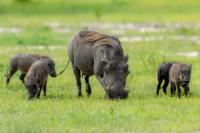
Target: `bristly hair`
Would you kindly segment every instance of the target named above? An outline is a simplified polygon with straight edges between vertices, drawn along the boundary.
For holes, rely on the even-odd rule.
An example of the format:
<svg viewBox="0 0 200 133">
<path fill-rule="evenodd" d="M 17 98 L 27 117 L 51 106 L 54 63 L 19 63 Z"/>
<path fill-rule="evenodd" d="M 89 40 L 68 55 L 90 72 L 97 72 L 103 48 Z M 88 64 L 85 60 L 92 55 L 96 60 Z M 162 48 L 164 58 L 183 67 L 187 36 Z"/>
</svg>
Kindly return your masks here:
<svg viewBox="0 0 200 133">
<path fill-rule="evenodd" d="M 123 55 L 123 49 L 122 51 L 121 43 L 117 37 L 107 35 L 94 31 L 80 31 L 78 34 L 79 37 L 82 43 L 87 43 L 92 44 L 97 46 L 104 45 L 108 45 L 115 49 L 122 57 Z"/>
</svg>

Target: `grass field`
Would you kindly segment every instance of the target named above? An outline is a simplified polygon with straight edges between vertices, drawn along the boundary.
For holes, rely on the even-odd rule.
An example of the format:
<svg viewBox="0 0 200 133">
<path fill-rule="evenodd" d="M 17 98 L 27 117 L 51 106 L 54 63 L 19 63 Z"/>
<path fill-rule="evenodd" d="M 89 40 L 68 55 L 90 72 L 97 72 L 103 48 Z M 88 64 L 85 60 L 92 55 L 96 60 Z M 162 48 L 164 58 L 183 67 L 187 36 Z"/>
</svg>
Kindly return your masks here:
<svg viewBox="0 0 200 133">
<path fill-rule="evenodd" d="M 103 0 L 99 1 L 85 0 L 70 0 L 66 1 L 62 0 L 33 0 L 27 3 L 17 3 L 12 0 L 1 0 L 0 5 L 0 79 L 6 72 L 8 67 L 9 59 L 14 55 L 18 53 L 30 53 L 47 55 L 55 59 L 57 72 L 59 71 L 66 65 L 68 58 L 66 49 L 69 41 L 79 30 L 86 28 L 117 36 L 121 39 L 124 52 L 130 57 L 128 62 L 130 73 L 127 79 L 126 89 L 132 90 L 127 100 L 114 101 L 110 101 L 104 98 L 105 92 L 98 82 L 95 77 L 91 77 L 92 97 L 86 97 L 84 81 L 82 89 L 84 95 L 81 99 L 76 97 L 77 90 L 74 76 L 70 65 L 61 77 L 53 78 L 49 77 L 47 92 L 47 97 L 42 97 L 29 102 L 27 99 L 27 91 L 24 86 L 19 80 L 20 72 L 16 73 L 7 87 L 5 84 L 5 77 L 0 85 L 0 133 L 34 133 L 38 132 L 47 133 L 82 132 L 153 132 L 192 132 L 196 133 L 200 132 L 200 88 L 199 84 L 200 78 L 200 20 L 199 16 L 200 12 L 200 4 L 199 0 L 168 0 L 164 1 L 134 0 Z M 181 100 L 176 97 L 170 97 L 169 90 L 166 96 L 161 89 L 159 97 L 155 97 L 156 87 L 156 71 L 159 64 L 164 61 L 181 61 L 193 64 L 191 82 L 190 87 L 191 91 L 188 97 L 182 96 Z"/>
</svg>

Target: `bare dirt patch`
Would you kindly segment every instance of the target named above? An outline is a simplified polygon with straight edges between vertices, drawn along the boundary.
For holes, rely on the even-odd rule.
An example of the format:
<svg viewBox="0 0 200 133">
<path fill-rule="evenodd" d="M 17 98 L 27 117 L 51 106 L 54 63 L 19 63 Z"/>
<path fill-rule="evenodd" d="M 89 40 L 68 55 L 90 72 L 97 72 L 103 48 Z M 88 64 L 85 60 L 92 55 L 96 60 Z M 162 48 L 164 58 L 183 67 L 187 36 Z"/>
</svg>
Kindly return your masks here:
<svg viewBox="0 0 200 133">
<path fill-rule="evenodd" d="M 129 31 L 146 32 L 162 32 L 171 31 L 183 28 L 194 29 L 200 29 L 200 23 L 88 23 L 90 24 L 85 24 L 85 28 L 86 27 L 89 29 L 97 30 L 100 29 L 111 29 L 109 30 L 113 29 L 121 31 Z"/>
<path fill-rule="evenodd" d="M 181 35 L 183 36 L 175 35 L 158 35 L 160 36 L 155 35 L 153 36 L 121 36 L 120 39 L 122 42 L 150 42 L 157 41 L 172 40 L 187 41 L 193 42 L 194 43 L 200 44 L 200 36 L 185 36 Z"/>
<path fill-rule="evenodd" d="M 67 26 L 55 21 L 53 21 L 51 22 L 45 23 L 44 25 L 49 27 L 49 28 L 55 32 L 62 33 L 66 33 L 70 32 L 70 28 L 67 27 Z"/>
<path fill-rule="evenodd" d="M 0 27 L 0 33 L 19 33 L 23 31 L 19 28 L 6 28 Z"/>
<path fill-rule="evenodd" d="M 196 51 L 192 51 L 188 52 L 181 52 L 177 53 L 177 55 L 182 56 L 190 57 L 193 58 L 199 56 L 199 53 Z"/>
</svg>

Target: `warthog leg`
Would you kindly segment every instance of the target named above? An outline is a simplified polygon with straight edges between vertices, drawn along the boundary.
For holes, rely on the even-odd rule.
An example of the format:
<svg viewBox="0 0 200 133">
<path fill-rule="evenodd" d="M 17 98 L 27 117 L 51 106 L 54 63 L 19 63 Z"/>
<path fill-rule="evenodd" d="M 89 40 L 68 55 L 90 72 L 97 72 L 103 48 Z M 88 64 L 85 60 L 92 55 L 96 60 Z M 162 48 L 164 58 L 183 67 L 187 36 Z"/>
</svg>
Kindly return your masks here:
<svg viewBox="0 0 200 133">
<path fill-rule="evenodd" d="M 160 79 L 159 77 L 157 87 L 157 95 L 159 95 L 159 91 L 161 86 L 161 84 L 163 80 L 162 78 Z"/>
<path fill-rule="evenodd" d="M 46 91 L 47 85 L 47 81 L 45 81 L 43 88 L 43 95 L 46 96 Z"/>
<path fill-rule="evenodd" d="M 20 77 L 20 79 L 22 82 L 23 83 L 24 83 L 24 79 L 26 75 L 25 73 L 22 73 Z"/>
<path fill-rule="evenodd" d="M 172 97 L 175 93 L 175 89 L 176 91 L 175 86 L 172 82 L 171 84 L 170 91 L 171 91 L 171 95 Z"/>
<path fill-rule="evenodd" d="M 81 77 L 80 72 L 80 71 L 77 67 L 73 65 L 73 70 L 75 75 L 76 81 L 78 92 L 77 96 L 79 97 L 82 96 L 81 85 L 80 75 Z"/>
<path fill-rule="evenodd" d="M 37 83 L 36 87 L 37 85 L 37 98 L 40 98 L 40 94 L 43 87 L 43 85 L 38 85 Z"/>
<path fill-rule="evenodd" d="M 169 83 L 169 80 L 167 79 L 166 78 L 164 84 L 162 88 L 163 88 L 163 91 L 166 95 L 167 93 L 167 87 Z"/>
<path fill-rule="evenodd" d="M 17 67 L 10 67 L 9 71 L 8 71 L 6 83 L 9 84 L 10 80 L 14 74 L 17 70 Z"/>
<path fill-rule="evenodd" d="M 178 87 L 176 87 L 178 91 L 178 98 L 182 97 L 181 96 L 181 91 L 180 84 L 175 85 Z"/>
<path fill-rule="evenodd" d="M 86 91 L 88 96 L 92 95 L 91 94 L 91 87 L 89 81 L 89 76 L 84 76 L 85 81 L 86 85 Z"/>
</svg>

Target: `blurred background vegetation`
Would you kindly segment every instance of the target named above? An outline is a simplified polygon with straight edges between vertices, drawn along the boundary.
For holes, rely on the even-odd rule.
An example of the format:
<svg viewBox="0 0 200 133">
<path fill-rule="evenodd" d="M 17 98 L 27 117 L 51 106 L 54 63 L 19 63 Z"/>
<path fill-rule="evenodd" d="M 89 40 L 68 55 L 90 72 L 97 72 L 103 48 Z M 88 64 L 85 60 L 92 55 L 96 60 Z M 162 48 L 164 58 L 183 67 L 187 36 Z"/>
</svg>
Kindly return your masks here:
<svg viewBox="0 0 200 133">
<path fill-rule="evenodd" d="M 44 19 L 53 17 L 54 16 L 61 17 L 60 19 L 69 20 L 67 21 L 73 22 L 80 21 L 78 22 L 97 21 L 95 20 L 118 22 L 128 22 L 126 21 L 143 22 L 147 21 L 150 22 L 171 22 L 178 21 L 191 22 L 199 20 L 200 8 L 200 0 L 0 0 L 0 8 L 1 22 L 3 15 L 5 20 L 8 16 L 23 17 L 32 17 L 39 16 Z"/>
<path fill-rule="evenodd" d="M 199 18 L 200 10 L 200 0 L 132 0 L 0 0 L 0 28 L 11 28 L 23 30 L 20 34 L 14 34 L 6 32 L 0 32 L 0 45 L 9 44 L 17 44 L 19 45 L 24 44 L 28 45 L 47 44 L 66 44 L 66 38 L 71 37 L 75 33 L 80 30 L 88 27 L 89 24 L 94 23 L 100 23 L 102 27 L 110 26 L 109 23 L 114 24 L 126 23 L 143 24 L 154 24 L 153 26 L 155 27 L 160 24 L 165 24 L 172 23 L 176 25 L 176 23 L 188 23 L 192 25 L 194 23 L 199 23 L 200 17 Z M 189 29 L 185 26 L 177 29 L 176 33 L 187 34 L 193 34 L 200 33 L 198 29 L 189 27 Z M 143 33 L 131 30 L 128 30 L 124 32 L 127 35 L 140 34 L 147 35 L 148 33 Z M 123 34 L 114 31 L 115 29 L 119 30 L 114 27 L 111 33 L 111 29 L 102 31 L 119 36 Z M 61 31 L 63 33 L 58 33 L 52 32 L 52 28 L 56 29 Z M 108 23 L 108 25 L 104 25 L 104 23 Z M 102 30 L 98 28 L 94 30 Z M 170 32 L 170 34 L 174 34 L 174 32 Z M 157 34 L 155 32 L 150 34 Z M 1 34 L 3 33 L 3 37 Z"/>
</svg>

